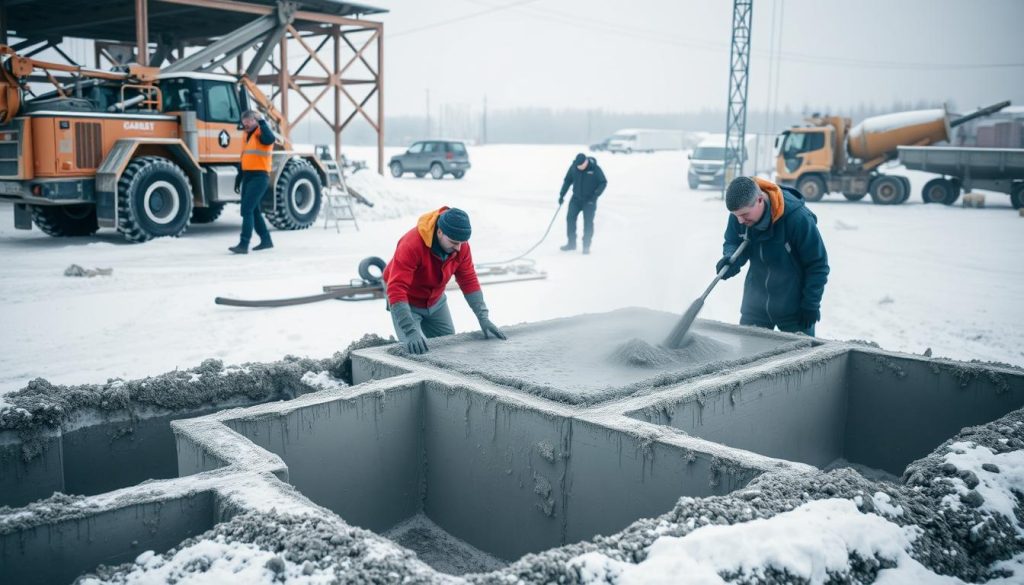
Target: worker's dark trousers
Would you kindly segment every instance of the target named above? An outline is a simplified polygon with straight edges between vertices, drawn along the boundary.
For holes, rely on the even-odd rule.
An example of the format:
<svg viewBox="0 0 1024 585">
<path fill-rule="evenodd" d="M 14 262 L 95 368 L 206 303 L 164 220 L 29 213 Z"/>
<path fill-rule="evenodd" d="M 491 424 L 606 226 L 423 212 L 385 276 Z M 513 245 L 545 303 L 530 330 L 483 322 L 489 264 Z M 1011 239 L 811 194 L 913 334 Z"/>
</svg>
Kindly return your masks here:
<svg viewBox="0 0 1024 585">
<path fill-rule="evenodd" d="M 441 298 L 429 308 L 421 308 L 410 305 L 412 315 L 425 338 L 434 338 L 455 333 L 453 321 L 448 307 L 446 294 L 442 294 Z M 400 341 L 404 344 L 407 340 L 403 330 L 392 313 L 393 324 Z"/>
<path fill-rule="evenodd" d="M 750 318 L 745 316 L 741 316 L 740 323 L 742 325 L 755 326 L 774 330 L 777 327 L 780 331 L 792 333 L 803 333 L 808 336 L 815 337 L 815 325 L 803 330 L 797 322 L 783 322 L 775 323 L 765 320 Z"/>
<path fill-rule="evenodd" d="M 577 222 L 579 214 L 582 212 L 584 221 L 583 238 L 582 244 L 584 249 L 589 249 L 592 240 L 594 229 L 594 221 L 596 210 L 596 199 L 587 203 L 582 203 L 576 198 L 572 198 L 569 203 L 567 215 L 567 236 L 568 244 L 575 247 L 577 235 Z"/>
<path fill-rule="evenodd" d="M 241 213 L 243 221 L 240 237 L 240 244 L 247 247 L 251 239 L 254 227 L 257 234 L 263 243 L 272 243 L 269 231 L 260 209 L 260 203 L 269 185 L 269 175 L 265 173 L 259 173 L 247 172 L 243 177 L 241 187 Z"/>
</svg>

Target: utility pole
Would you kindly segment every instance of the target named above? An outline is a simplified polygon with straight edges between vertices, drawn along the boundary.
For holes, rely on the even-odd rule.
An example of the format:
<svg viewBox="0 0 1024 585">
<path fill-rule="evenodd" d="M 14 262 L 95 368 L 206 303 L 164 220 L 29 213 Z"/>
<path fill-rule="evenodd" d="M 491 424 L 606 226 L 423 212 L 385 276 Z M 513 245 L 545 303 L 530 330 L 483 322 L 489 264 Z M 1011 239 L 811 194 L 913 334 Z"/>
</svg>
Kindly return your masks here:
<svg viewBox="0 0 1024 585">
<path fill-rule="evenodd" d="M 485 93 L 483 100 L 482 130 L 481 144 L 487 144 L 488 140 L 487 131 L 487 97 Z"/>
<path fill-rule="evenodd" d="M 734 0 L 729 82 L 723 188 L 722 198 L 730 182 L 742 173 L 743 163 L 746 156 L 745 146 L 748 76 L 749 69 L 752 13 L 752 0 Z"/>
<path fill-rule="evenodd" d="M 430 138 L 431 132 L 430 95 L 429 89 L 426 89 L 426 128 L 424 138 Z"/>
</svg>

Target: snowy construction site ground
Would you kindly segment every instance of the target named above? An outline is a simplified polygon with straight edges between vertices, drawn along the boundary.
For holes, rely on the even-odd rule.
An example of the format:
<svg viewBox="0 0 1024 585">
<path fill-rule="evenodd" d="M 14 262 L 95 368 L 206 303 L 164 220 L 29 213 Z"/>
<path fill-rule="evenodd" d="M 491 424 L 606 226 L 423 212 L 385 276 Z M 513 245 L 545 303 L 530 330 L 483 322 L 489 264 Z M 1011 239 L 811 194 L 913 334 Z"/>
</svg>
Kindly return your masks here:
<svg viewBox="0 0 1024 585">
<path fill-rule="evenodd" d="M 389 260 L 396 242 L 422 212 L 445 204 L 469 211 L 474 227 L 472 246 L 477 262 L 512 258 L 540 238 L 555 210 L 558 188 L 577 146 L 502 145 L 470 148 L 472 167 L 464 180 L 396 179 L 360 174 L 355 179 L 379 205 L 375 211 L 359 207 L 361 232 L 346 224 L 339 234 L 320 223 L 308 231 L 274 232 L 275 250 L 238 257 L 226 250 L 238 240 L 238 208 L 230 205 L 216 224 L 192 226 L 184 237 L 131 245 L 110 229 L 89 238 L 55 239 L 36 231 L 15 231 L 10 204 L 0 204 L 0 394 L 22 388 L 35 377 L 74 384 L 138 377 L 196 366 L 211 356 L 231 363 L 277 360 L 287 354 L 324 358 L 368 332 L 389 336 L 393 327 L 381 301 L 320 303 L 279 309 L 241 309 L 214 305 L 214 296 L 263 299 L 319 293 L 322 285 L 348 283 L 361 259 L 372 254 Z M 896 207 L 875 206 L 867 199 L 853 204 L 834 194 L 812 206 L 827 245 L 832 269 L 817 334 L 825 338 L 871 340 L 887 349 L 949 357 L 1024 364 L 1024 270 L 1019 253 L 1024 246 L 1024 222 L 1003 194 L 989 194 L 985 210 L 922 204 L 918 191 L 930 175 L 908 172 L 913 188 L 910 202 Z M 681 313 L 712 279 L 727 215 L 716 190 L 691 191 L 686 185 L 687 159 L 679 152 L 626 156 L 598 155 L 610 183 L 599 204 L 592 256 L 564 253 L 564 209 L 547 240 L 533 255 L 548 280 L 490 286 L 484 292 L 494 320 L 499 326 L 636 306 Z M 742 277 L 722 283 L 708 300 L 701 317 L 738 323 Z M 450 303 L 458 331 L 474 330 L 475 320 L 457 292 Z M 74 279 L 62 274 L 71 263 L 87 268 L 113 268 L 112 276 Z M 350 158 L 374 160 L 372 149 L 348 149 Z"/>
<path fill-rule="evenodd" d="M 217 224 L 192 227 L 183 238 L 130 245 L 111 230 L 92 238 L 58 239 L 13 229 L 10 206 L 0 204 L 0 410 L 2 494 L 14 503 L 0 512 L 0 582 L 64 582 L 101 559 L 113 559 L 76 583 L 333 582 L 606 583 L 743 582 L 1018 583 L 1024 570 L 1024 419 L 1022 370 L 901 356 L 855 344 L 812 342 L 800 336 L 743 333 L 742 328 L 703 321 L 694 331 L 706 340 L 677 361 L 644 363 L 649 371 L 620 379 L 604 359 L 658 358 L 644 333 L 682 311 L 712 278 L 727 215 L 716 191 L 687 189 L 684 153 L 599 158 L 611 183 L 600 204 L 593 255 L 563 254 L 564 216 L 533 257 L 550 278 L 485 288 L 494 321 L 509 326 L 510 341 L 483 346 L 464 335 L 436 341 L 429 355 L 411 359 L 395 347 L 365 347 L 354 355 L 347 387 L 341 350 L 366 333 L 392 334 L 382 301 L 322 303 L 275 309 L 217 307 L 214 296 L 259 299 L 314 294 L 355 277 L 360 258 L 388 257 L 419 214 L 443 204 L 465 208 L 474 220 L 473 250 L 478 263 L 509 258 L 535 243 L 551 220 L 562 176 L 577 146 L 519 146 L 472 148 L 473 168 L 463 181 L 382 178 L 364 171 L 351 181 L 378 204 L 354 227 L 274 233 L 275 250 L 231 256 L 240 222 L 233 206 Z M 990 194 L 986 210 L 924 205 L 916 193 L 905 206 L 886 207 L 834 198 L 812 205 L 829 249 L 832 268 L 819 336 L 871 341 L 891 350 L 1024 365 L 1021 249 L 1024 221 L 1001 194 Z M 739 278 L 723 283 L 709 299 L 702 317 L 736 323 L 743 281 Z M 476 322 L 456 292 L 450 302 L 458 330 L 472 331 Z M 63 276 L 70 264 L 114 271 L 92 279 Z M 41 377 L 73 389 L 34 384 L 3 408 L 3 396 Z M 417 552 L 417 556 L 363 529 L 374 530 Z M 915 194 L 929 176 L 909 174 Z M 369 149 L 353 149 L 352 158 L 372 157 Z"/>
</svg>

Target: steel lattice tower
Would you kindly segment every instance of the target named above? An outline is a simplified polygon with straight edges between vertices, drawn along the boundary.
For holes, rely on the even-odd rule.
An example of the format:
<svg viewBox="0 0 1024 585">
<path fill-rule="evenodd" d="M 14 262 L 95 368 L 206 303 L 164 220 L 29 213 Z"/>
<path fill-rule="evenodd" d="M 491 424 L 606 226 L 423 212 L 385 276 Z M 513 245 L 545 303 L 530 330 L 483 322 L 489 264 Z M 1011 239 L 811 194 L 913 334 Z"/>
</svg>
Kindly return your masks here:
<svg viewBox="0 0 1024 585">
<path fill-rule="evenodd" d="M 723 197 L 729 182 L 742 172 L 742 163 L 746 156 L 745 147 L 745 137 L 747 110 L 748 74 L 750 59 L 750 51 L 752 12 L 752 0 L 734 0 L 730 57 L 730 67 L 724 167 Z"/>
</svg>

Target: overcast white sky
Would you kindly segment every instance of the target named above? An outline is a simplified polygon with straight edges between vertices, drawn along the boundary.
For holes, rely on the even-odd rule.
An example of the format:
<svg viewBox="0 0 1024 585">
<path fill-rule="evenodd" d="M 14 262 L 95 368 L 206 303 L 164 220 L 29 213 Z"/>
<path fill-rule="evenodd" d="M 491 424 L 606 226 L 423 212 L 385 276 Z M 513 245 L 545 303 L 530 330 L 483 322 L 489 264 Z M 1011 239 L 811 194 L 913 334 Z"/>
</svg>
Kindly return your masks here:
<svg viewBox="0 0 1024 585">
<path fill-rule="evenodd" d="M 423 114 L 428 88 L 433 106 L 443 103 L 479 105 L 487 94 L 489 109 L 534 106 L 589 108 L 637 112 L 685 111 L 726 107 L 732 1 L 721 0 L 363 0 L 392 12 L 379 18 L 385 23 L 386 113 L 392 115 Z M 749 107 L 762 110 L 769 104 L 772 39 L 781 40 L 778 92 L 778 106 L 851 107 L 863 102 L 887 105 L 896 100 L 952 100 L 961 111 L 1007 98 L 1024 105 L 1024 45 L 1021 41 L 1024 18 L 1024 0 L 754 0 Z"/>
</svg>

